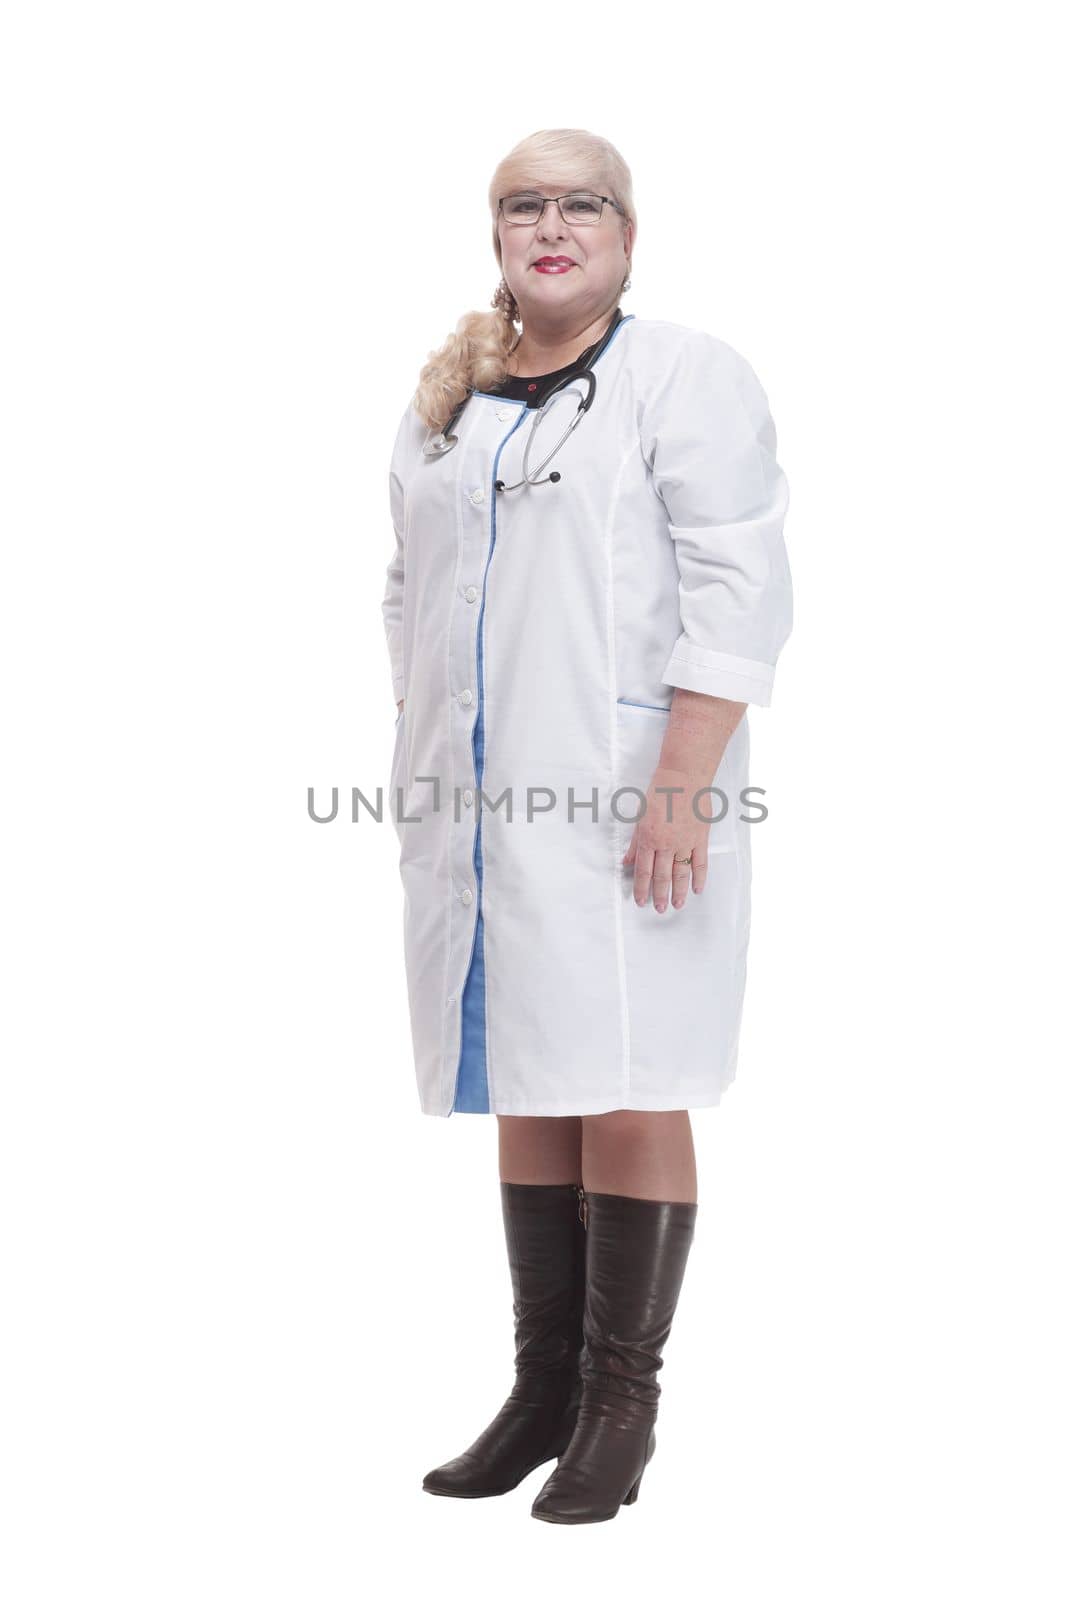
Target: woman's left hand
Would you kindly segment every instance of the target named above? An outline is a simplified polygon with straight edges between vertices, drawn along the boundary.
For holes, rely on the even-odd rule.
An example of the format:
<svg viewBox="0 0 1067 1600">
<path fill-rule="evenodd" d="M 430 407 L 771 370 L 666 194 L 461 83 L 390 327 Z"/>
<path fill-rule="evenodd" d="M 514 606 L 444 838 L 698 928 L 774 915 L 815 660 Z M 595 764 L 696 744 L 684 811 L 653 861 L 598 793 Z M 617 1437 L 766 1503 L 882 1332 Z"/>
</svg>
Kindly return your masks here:
<svg viewBox="0 0 1067 1600">
<path fill-rule="evenodd" d="M 634 865 L 634 899 L 640 907 L 647 903 L 650 883 L 656 911 L 664 912 L 669 901 L 678 909 L 685 904 L 691 879 L 694 894 L 704 891 L 708 867 L 708 838 L 711 824 L 700 814 L 707 809 L 707 780 L 691 772 L 662 766 L 658 766 L 646 794 L 645 814 L 637 820 L 622 865 Z M 702 788 L 706 792 L 695 807 L 694 798 Z M 692 857 L 690 864 L 676 858 Z"/>
</svg>

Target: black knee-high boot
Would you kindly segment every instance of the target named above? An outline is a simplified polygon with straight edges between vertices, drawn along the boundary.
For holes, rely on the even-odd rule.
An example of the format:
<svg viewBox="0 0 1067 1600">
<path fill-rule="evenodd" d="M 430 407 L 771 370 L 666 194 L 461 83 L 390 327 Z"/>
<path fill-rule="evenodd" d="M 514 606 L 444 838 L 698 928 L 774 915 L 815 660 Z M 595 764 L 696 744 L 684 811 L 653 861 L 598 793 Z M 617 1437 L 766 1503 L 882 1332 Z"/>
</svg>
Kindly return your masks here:
<svg viewBox="0 0 1067 1600">
<path fill-rule="evenodd" d="M 534 1467 L 563 1454 L 576 1420 L 579 1391 L 578 1367 L 582 1341 L 585 1263 L 585 1225 L 579 1211 L 580 1185 L 527 1185 L 500 1182 L 506 1242 L 513 1289 L 516 1377 L 511 1393 L 492 1422 L 464 1453 L 427 1474 L 422 1485 L 428 1492 L 459 1497 L 478 1497 L 502 1494 L 515 1487 Z"/>
<path fill-rule="evenodd" d="M 697 1204 L 586 1191 L 587 1219 L 584 1345 L 580 1360 L 581 1390 L 578 1417 L 569 1445 L 530 1508 L 533 1516 L 555 1522 L 586 1523 L 614 1518 L 621 1504 L 634 1503 L 644 1469 L 654 1450 L 660 1387 L 657 1376 L 676 1308 L 695 1227 Z"/>
</svg>

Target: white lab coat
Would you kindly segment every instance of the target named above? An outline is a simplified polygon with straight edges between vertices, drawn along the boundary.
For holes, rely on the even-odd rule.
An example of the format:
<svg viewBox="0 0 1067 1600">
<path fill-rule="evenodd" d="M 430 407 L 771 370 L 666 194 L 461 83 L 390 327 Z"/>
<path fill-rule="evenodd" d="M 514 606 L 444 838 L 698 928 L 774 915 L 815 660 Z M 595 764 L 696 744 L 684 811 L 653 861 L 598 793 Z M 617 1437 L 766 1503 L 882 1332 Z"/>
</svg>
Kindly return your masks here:
<svg viewBox="0 0 1067 1600">
<path fill-rule="evenodd" d="M 633 868 L 621 866 L 640 801 L 654 774 L 675 686 L 762 706 L 769 705 L 776 660 L 792 626 L 791 579 L 782 531 L 789 495 L 765 393 L 748 362 L 725 341 L 683 325 L 627 316 L 597 360 L 594 404 L 550 464 L 562 480 L 501 494 L 493 484 L 520 479 L 523 448 L 537 413 L 523 403 L 476 392 L 457 422 L 457 446 L 436 460 L 422 454 L 431 432 L 410 406 L 398 429 L 389 478 L 395 545 L 382 606 L 395 698 L 406 702 L 397 722 L 388 804 L 400 842 L 405 960 L 416 1078 L 422 1111 L 447 1117 L 455 1109 L 518 1115 L 574 1116 L 628 1108 L 663 1110 L 715 1105 L 735 1075 L 749 932 L 752 820 L 762 796 L 745 803 L 750 736 L 743 716 L 715 774 L 714 815 L 706 889 L 663 913 L 633 900 Z M 546 411 L 530 456 L 531 477 L 587 392 L 577 381 Z M 480 932 L 477 996 L 464 984 L 474 963 L 476 927 Z M 462 1037 L 465 1104 L 455 1104 Z"/>
</svg>

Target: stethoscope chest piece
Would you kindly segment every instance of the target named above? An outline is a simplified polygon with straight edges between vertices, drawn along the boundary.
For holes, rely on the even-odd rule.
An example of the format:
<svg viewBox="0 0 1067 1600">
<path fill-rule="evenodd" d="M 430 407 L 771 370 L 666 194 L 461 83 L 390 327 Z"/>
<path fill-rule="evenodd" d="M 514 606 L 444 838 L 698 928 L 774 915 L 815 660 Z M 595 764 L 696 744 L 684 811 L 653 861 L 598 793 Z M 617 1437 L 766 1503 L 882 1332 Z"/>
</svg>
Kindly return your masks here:
<svg viewBox="0 0 1067 1600">
<path fill-rule="evenodd" d="M 432 436 L 424 446 L 424 454 L 428 457 L 433 457 L 447 453 L 458 443 L 456 434 L 449 435 L 443 431 Z"/>
</svg>

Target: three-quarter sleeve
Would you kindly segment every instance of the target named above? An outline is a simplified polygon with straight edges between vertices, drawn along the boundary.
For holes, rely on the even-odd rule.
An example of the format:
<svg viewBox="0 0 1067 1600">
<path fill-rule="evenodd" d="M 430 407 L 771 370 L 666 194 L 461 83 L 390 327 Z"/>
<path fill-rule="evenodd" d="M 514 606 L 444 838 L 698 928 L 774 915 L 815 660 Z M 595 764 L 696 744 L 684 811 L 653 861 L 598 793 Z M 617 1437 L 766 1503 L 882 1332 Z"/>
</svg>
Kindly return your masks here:
<svg viewBox="0 0 1067 1600">
<path fill-rule="evenodd" d="M 393 554 L 387 566 L 385 590 L 381 608 L 390 663 L 394 699 L 399 700 L 405 697 L 404 677 L 403 638 L 404 533 L 405 522 L 404 501 L 404 475 L 406 451 L 409 437 L 410 408 L 401 420 L 393 449 L 389 472 L 389 501 L 395 540 Z"/>
<path fill-rule="evenodd" d="M 787 480 L 776 459 L 776 432 L 764 391 L 748 362 L 726 342 L 692 329 L 653 396 L 641 410 L 639 428 L 642 454 L 667 515 L 679 572 L 680 633 L 661 675 L 665 684 L 763 706 L 770 704 L 776 661 L 792 627 L 792 586 L 783 530 L 789 495 Z"/>
</svg>

